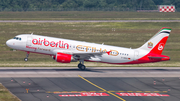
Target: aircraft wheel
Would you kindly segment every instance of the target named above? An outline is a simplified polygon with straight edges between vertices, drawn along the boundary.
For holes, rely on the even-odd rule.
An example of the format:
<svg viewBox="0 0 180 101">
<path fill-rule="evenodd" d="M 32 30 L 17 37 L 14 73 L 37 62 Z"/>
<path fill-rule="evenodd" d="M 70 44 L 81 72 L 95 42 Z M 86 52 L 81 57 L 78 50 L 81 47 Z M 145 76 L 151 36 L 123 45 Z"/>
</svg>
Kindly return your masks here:
<svg viewBox="0 0 180 101">
<path fill-rule="evenodd" d="M 85 70 L 86 68 L 86 66 L 82 64 L 77 65 L 80 67 L 77 67 L 81 70 Z"/>
<path fill-rule="evenodd" d="M 79 70 L 82 64 L 80 62 L 78 65 Z"/>
<path fill-rule="evenodd" d="M 24 61 L 27 62 L 28 60 L 28 58 L 24 58 Z"/>
</svg>

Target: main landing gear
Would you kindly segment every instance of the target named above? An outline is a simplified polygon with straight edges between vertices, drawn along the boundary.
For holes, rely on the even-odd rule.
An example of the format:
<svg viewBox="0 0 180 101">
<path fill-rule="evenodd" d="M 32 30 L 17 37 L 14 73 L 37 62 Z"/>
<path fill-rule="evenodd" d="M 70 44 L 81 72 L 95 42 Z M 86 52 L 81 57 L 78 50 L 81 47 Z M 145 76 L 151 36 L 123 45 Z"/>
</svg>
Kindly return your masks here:
<svg viewBox="0 0 180 101">
<path fill-rule="evenodd" d="M 86 66 L 84 64 L 84 60 L 80 60 L 80 64 L 79 62 L 78 67 L 80 70 L 85 70 L 86 68 Z"/>
<path fill-rule="evenodd" d="M 28 60 L 29 52 L 27 52 L 26 57 L 25 59 L 24 57 L 24 61 L 27 62 Z"/>
</svg>

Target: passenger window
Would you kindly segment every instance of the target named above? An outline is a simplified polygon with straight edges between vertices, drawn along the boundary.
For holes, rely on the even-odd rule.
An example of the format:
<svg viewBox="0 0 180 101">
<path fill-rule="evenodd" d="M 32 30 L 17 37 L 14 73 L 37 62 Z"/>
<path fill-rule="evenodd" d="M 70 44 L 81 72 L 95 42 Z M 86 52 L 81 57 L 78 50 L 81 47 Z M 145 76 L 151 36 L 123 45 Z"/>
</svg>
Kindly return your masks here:
<svg viewBox="0 0 180 101">
<path fill-rule="evenodd" d="M 21 40 L 21 38 L 18 39 Z"/>
</svg>

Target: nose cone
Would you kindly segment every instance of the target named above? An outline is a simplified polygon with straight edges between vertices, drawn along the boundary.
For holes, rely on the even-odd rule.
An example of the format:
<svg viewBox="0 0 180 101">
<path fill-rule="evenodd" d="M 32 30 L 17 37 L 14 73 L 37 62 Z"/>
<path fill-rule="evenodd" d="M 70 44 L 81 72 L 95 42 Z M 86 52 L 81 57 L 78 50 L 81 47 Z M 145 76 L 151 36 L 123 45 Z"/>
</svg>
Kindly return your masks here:
<svg viewBox="0 0 180 101">
<path fill-rule="evenodd" d="M 7 41 L 6 40 L 6 44 L 8 47 L 12 47 L 13 44 L 11 39 Z"/>
</svg>

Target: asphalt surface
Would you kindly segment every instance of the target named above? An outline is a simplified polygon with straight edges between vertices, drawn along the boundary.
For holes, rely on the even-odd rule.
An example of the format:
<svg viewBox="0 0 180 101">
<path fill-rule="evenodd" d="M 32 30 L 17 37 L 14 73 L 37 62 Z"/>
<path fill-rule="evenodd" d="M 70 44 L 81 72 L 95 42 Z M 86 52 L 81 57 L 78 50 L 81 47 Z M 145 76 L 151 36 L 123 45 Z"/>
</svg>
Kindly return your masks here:
<svg viewBox="0 0 180 101">
<path fill-rule="evenodd" d="M 86 67 L 88 68 L 84 71 L 80 71 L 77 67 L 11 67 L 13 68 L 7 67 L 0 67 L 0 77 L 78 77 L 78 75 L 80 75 L 84 77 L 180 77 L 180 68 L 178 67 Z"/>
<path fill-rule="evenodd" d="M 39 23 L 52 22 L 50 23 L 59 22 L 180 22 L 180 20 L 0 20 L 1 24 L 3 22 L 35 22 Z"/>
<path fill-rule="evenodd" d="M 17 67 L 8 68 L 2 67 L 0 70 L 0 82 L 16 96 L 23 101 L 180 101 L 180 77 L 178 73 L 180 74 L 180 69 L 177 67 L 100 67 L 94 68 L 96 67 L 89 68 L 85 71 L 80 71 L 74 67 L 59 68 L 55 67 L 31 67 L 21 68 Z M 117 75 L 118 73 L 122 76 L 123 72 L 125 72 L 127 76 L 121 77 Z M 163 73 L 170 75 L 173 77 L 166 77 Z M 36 75 L 38 74 L 42 76 L 36 77 L 30 75 Z M 159 77 L 155 77 L 152 75 L 157 75 L 159 73 Z M 97 77 L 95 77 L 99 74 L 102 74 Z M 110 75 L 115 74 L 114 77 Z M 142 75 L 136 75 L 140 73 Z M 148 74 L 152 74 L 150 75 L 147 77 Z M 56 77 L 51 75 L 56 75 Z M 45 77 L 41 77 L 45 75 Z"/>
</svg>

